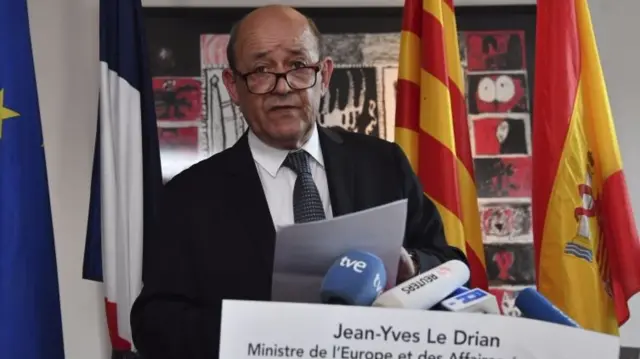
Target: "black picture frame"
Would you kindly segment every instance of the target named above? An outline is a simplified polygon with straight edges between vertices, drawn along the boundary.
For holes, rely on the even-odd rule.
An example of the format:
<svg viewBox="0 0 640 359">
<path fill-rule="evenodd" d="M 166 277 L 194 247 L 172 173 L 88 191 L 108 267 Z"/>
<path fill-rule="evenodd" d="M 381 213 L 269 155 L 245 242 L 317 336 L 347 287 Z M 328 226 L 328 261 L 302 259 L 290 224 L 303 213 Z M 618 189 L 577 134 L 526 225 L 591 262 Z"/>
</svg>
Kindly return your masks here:
<svg viewBox="0 0 640 359">
<path fill-rule="evenodd" d="M 188 34 L 221 33 L 228 33 L 232 25 L 255 8 L 239 7 L 143 7 L 149 50 L 153 53 L 166 44 L 167 39 L 175 39 L 174 47 L 178 53 L 185 53 L 199 49 L 198 38 L 189 38 Z M 313 19 L 322 34 L 356 33 L 376 33 L 401 32 L 403 7 L 296 7 L 303 13 Z M 521 30 L 525 32 L 527 67 L 528 77 L 534 79 L 536 5 L 510 5 L 508 6 L 460 6 L 455 8 L 458 31 Z M 185 63 L 181 66 L 182 70 L 172 75 L 198 76 L 200 64 L 184 59 Z M 529 96 L 533 100 L 533 86 L 529 86 Z M 156 75 L 163 74 L 152 66 L 152 72 Z"/>
<path fill-rule="evenodd" d="M 522 146 L 512 146 L 506 151 L 507 141 L 499 145 L 496 139 L 496 122 L 509 122 L 511 139 L 516 128 L 527 121 L 531 129 L 535 52 L 536 5 L 510 6 L 479 6 L 459 7 L 455 9 L 458 31 L 474 33 L 474 65 L 468 79 L 488 80 L 498 87 L 498 77 L 505 75 L 515 82 L 521 81 L 517 100 L 529 104 L 519 107 L 521 102 L 504 103 L 505 107 L 489 107 L 499 115 L 484 122 L 488 123 L 489 132 L 478 131 L 481 141 L 489 143 L 487 152 L 480 153 L 480 158 L 474 158 L 476 180 L 479 196 L 485 203 L 481 204 L 481 212 L 492 217 L 491 222 L 483 223 L 484 232 L 490 239 L 485 238 L 485 250 L 489 280 L 492 289 L 501 290 L 499 296 L 504 303 L 512 301 L 518 288 L 534 285 L 533 250 L 530 220 L 530 176 L 514 176 L 511 172 L 525 173 L 530 170 L 530 149 L 522 151 Z M 208 98 L 218 90 L 208 90 L 211 72 L 205 71 L 201 59 L 201 34 L 228 34 L 233 24 L 254 8 L 169 8 L 147 7 L 144 11 L 153 77 L 200 78 L 203 83 L 203 97 Z M 320 32 L 326 35 L 337 34 L 390 34 L 395 37 L 401 31 L 403 12 L 401 7 L 342 8 L 300 7 L 300 11 L 314 20 Z M 358 91 L 366 92 L 362 100 L 374 102 L 377 111 L 372 117 L 375 125 L 363 130 L 359 123 L 344 125 L 355 131 L 370 133 L 389 139 L 395 105 L 387 108 L 389 94 L 393 94 L 392 79 L 393 70 L 386 78 L 383 71 L 389 68 L 385 64 L 372 66 L 383 70 L 367 76 L 365 68 L 346 68 L 343 73 L 361 71 L 361 79 L 351 81 L 362 81 Z M 228 147 L 246 128 L 235 111 L 233 121 L 228 121 L 220 108 L 230 108 L 226 98 L 224 104 L 216 108 L 217 117 L 204 114 L 201 119 L 208 137 L 214 132 L 209 124 L 216 122 L 218 131 L 227 134 L 233 129 L 230 135 L 215 136 L 222 145 L 210 145 L 217 141 L 210 139 L 207 151 L 211 154 Z M 491 51 L 498 56 L 513 36 L 513 31 L 524 32 L 524 41 L 519 40 L 517 67 L 502 64 L 494 68 L 485 64 Z M 480 86 L 477 82 L 465 87 L 474 97 L 480 93 Z M 488 43 L 502 41 L 502 45 L 486 45 L 494 48 L 490 51 L 479 50 L 489 37 Z M 517 138 L 520 144 L 527 142 L 530 148 L 530 131 Z M 521 221 L 511 230 L 505 232 L 503 223 Z M 360 43 L 348 41 L 341 54 L 352 47 L 358 47 Z M 163 128 L 170 136 L 180 136 L 177 129 Z M 172 51 L 169 62 L 166 56 L 158 56 L 163 52 Z M 475 133 L 476 121 L 470 118 L 471 130 Z M 381 89 L 371 85 L 370 78 L 376 83 L 382 82 Z M 367 62 L 346 62 L 345 65 L 359 65 Z M 340 81 L 334 72 L 332 84 Z M 509 158 L 510 154 L 519 154 L 519 158 Z M 392 55 L 384 60 L 394 62 Z M 495 32 L 490 37 L 482 32 Z M 494 34 L 503 30 L 504 35 Z M 497 262 L 497 256 L 505 259 Z"/>
<path fill-rule="evenodd" d="M 232 26 L 254 8 L 180 7 L 144 7 L 144 16 L 151 61 L 151 70 L 153 78 L 190 78 L 209 83 L 206 67 L 201 61 L 201 34 L 228 34 Z M 492 44 L 494 53 L 499 53 L 504 50 L 506 38 L 512 39 L 513 35 L 486 36 L 484 33 L 474 38 L 474 65 L 469 68 L 468 84 L 464 87 L 469 93 L 468 98 L 474 97 L 474 103 L 469 102 L 470 113 L 476 105 L 474 96 L 479 96 L 480 88 L 479 81 L 489 77 L 497 84 L 497 77 L 503 73 L 514 79 L 514 83 L 524 76 L 520 87 L 519 100 L 529 104 L 520 107 L 525 110 L 518 109 L 516 103 L 504 104 L 510 106 L 508 111 L 499 106 L 489 112 L 498 112 L 503 115 L 507 112 L 520 112 L 515 115 L 528 115 L 528 119 L 519 121 L 503 119 L 498 121 L 517 121 L 509 123 L 511 136 L 517 126 L 523 127 L 524 120 L 529 122 L 528 139 L 515 141 L 531 143 L 530 135 L 533 101 L 533 81 L 535 74 L 535 39 L 536 5 L 513 5 L 511 6 L 477 6 L 455 7 L 455 13 L 459 32 L 476 34 L 485 32 L 516 31 L 524 33 L 524 41 L 520 41 L 519 48 L 523 48 L 524 55 L 518 55 L 519 66 L 513 67 L 497 66 L 502 69 L 488 74 L 483 69 L 491 69 L 483 63 L 490 57 L 478 47 L 479 41 L 502 41 L 503 45 Z M 402 26 L 403 7 L 300 7 L 297 9 L 315 21 L 320 32 L 325 35 L 340 34 L 399 34 Z M 506 213 L 513 213 L 516 209 L 509 201 L 509 197 L 526 196 L 531 184 L 519 184 L 525 191 L 511 191 L 503 186 L 493 184 L 506 176 L 501 168 L 523 166 L 510 160 L 503 161 L 502 155 L 515 153 L 530 156 L 530 150 L 522 151 L 522 142 L 519 147 L 511 144 L 510 148 L 496 150 L 496 134 L 479 132 L 482 141 L 492 142 L 487 146 L 490 150 L 481 154 L 489 153 L 490 158 L 480 158 L 475 160 L 479 197 L 491 200 L 495 199 L 496 205 L 482 211 L 491 211 L 492 215 L 497 211 L 504 219 Z M 368 69 L 360 69 L 362 78 L 367 78 L 366 83 L 362 83 L 361 88 L 371 89 L 370 78 L 377 83 L 382 82 L 383 89 L 374 89 L 372 93 L 368 92 L 364 101 L 372 101 L 376 103 L 375 123 L 374 127 L 361 126 L 359 121 L 354 125 L 348 125 L 349 129 L 371 133 L 387 139 L 391 131 L 395 105 L 387 109 L 388 95 L 394 93 L 390 83 L 384 81 L 391 78 L 377 72 L 373 76 L 363 73 Z M 514 255 L 516 259 L 513 266 L 515 280 L 504 281 L 504 268 L 500 270 L 487 258 L 489 275 L 496 278 L 490 278 L 490 283 L 496 286 L 531 286 L 534 281 L 529 269 L 519 271 L 517 268 L 524 268 L 522 264 L 516 262 L 528 262 L 532 252 L 532 235 L 528 228 L 525 235 L 521 235 L 522 229 L 531 227 L 524 222 L 520 226 L 519 237 L 527 238 L 525 249 L 508 248 L 503 250 Z M 208 150 L 210 154 L 229 146 L 247 126 L 227 123 L 245 123 L 241 120 L 237 122 L 237 110 L 235 122 L 223 119 L 222 110 L 218 109 L 219 117 L 211 117 L 204 113 L 199 121 L 203 123 L 223 123 L 216 128 L 227 125 L 221 132 L 226 135 L 216 137 L 218 142 L 224 145 L 211 145 L 215 140 L 209 140 Z M 163 127 L 162 131 L 170 137 L 179 137 L 178 128 Z M 209 90 L 210 85 L 203 85 L 202 96 L 208 98 L 218 90 Z M 351 62 L 345 57 L 347 65 L 366 64 L 366 60 Z M 342 50 L 360 46 L 359 42 L 347 42 L 347 47 Z M 385 63 L 395 62 L 393 55 L 384 59 Z M 504 231 L 498 230 L 498 242 L 500 242 Z M 516 69 L 517 74 L 509 73 L 504 69 Z M 336 77 L 335 72 L 332 84 L 341 80 Z M 210 137 L 214 130 L 209 129 L 206 136 Z M 495 122 L 487 121 L 489 126 L 495 126 Z M 343 74 L 342 83 L 345 72 L 358 71 L 347 69 Z M 491 253 L 494 248 L 487 248 L 487 253 Z M 190 88 L 198 87 L 192 81 Z M 387 65 L 375 66 L 377 68 L 386 68 Z M 523 57 L 526 66 L 521 65 Z M 235 128 L 229 135 L 229 128 Z M 196 132 L 193 127 L 191 137 Z M 217 118 L 212 122 L 206 119 Z M 215 51 L 223 51 L 222 47 Z M 511 232 L 508 236 L 516 235 Z M 497 245 L 490 243 L 486 246 Z M 485 228 L 492 228 L 493 224 Z"/>
<path fill-rule="evenodd" d="M 148 48 L 152 58 L 151 70 L 153 76 L 200 77 L 201 73 L 200 58 L 187 55 L 200 52 L 199 37 L 194 35 L 209 33 L 218 34 L 227 34 L 233 24 L 254 8 L 236 7 L 144 7 L 143 11 L 147 33 Z M 520 30 L 525 32 L 525 48 L 526 70 L 529 81 L 527 88 L 530 108 L 529 110 L 531 122 L 533 118 L 534 89 L 533 85 L 535 76 L 536 5 L 494 5 L 492 6 L 459 6 L 455 8 L 458 31 L 485 31 Z M 314 20 L 322 34 L 358 33 L 379 33 L 400 32 L 402 20 L 403 7 L 296 7 L 300 11 Z M 162 66 L 153 62 L 153 56 L 166 47 L 170 48 L 173 52 L 175 63 L 171 70 L 163 70 Z M 621 348 L 620 359 L 640 359 L 640 348 Z M 526 281 L 530 284 L 535 280 L 530 276 Z M 489 272 L 498 270 L 489 266 Z"/>
<path fill-rule="evenodd" d="M 511 30 L 522 30 L 525 34 L 525 52 L 527 75 L 529 79 L 528 94 L 529 98 L 531 119 L 533 121 L 534 86 L 535 70 L 536 17 L 536 5 L 510 5 L 508 6 L 465 6 L 456 8 L 456 20 L 459 31 L 488 31 Z"/>
</svg>

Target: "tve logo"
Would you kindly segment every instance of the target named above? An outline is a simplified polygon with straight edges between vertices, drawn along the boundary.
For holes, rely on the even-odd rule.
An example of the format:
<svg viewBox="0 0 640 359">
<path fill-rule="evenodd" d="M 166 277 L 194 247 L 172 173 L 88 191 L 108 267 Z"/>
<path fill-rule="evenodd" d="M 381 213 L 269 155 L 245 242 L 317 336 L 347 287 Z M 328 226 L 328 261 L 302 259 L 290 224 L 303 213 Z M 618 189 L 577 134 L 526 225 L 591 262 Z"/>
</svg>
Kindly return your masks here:
<svg viewBox="0 0 640 359">
<path fill-rule="evenodd" d="M 380 273 L 376 273 L 373 283 L 374 288 L 379 292 L 383 290 L 383 285 L 382 280 L 380 276 Z"/>
<path fill-rule="evenodd" d="M 340 265 L 341 267 L 352 268 L 355 272 L 359 273 L 363 273 L 363 270 L 367 267 L 367 263 L 365 261 L 357 260 L 353 260 L 348 257 L 349 256 L 343 256 L 340 261 Z"/>
</svg>

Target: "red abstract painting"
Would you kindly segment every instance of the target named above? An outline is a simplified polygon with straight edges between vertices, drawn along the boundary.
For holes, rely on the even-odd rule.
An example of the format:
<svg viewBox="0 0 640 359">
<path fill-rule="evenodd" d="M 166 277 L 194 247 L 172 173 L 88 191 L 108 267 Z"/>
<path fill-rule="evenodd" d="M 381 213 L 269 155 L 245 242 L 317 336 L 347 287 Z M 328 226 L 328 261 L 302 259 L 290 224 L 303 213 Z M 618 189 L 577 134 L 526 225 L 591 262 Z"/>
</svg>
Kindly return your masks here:
<svg viewBox="0 0 640 359">
<path fill-rule="evenodd" d="M 473 114 L 496 113 L 525 113 L 529 111 L 527 81 L 525 74 L 495 73 L 493 74 L 470 74 L 468 77 L 468 93 L 469 113 Z"/>
<path fill-rule="evenodd" d="M 158 128 L 159 138 L 159 143 L 161 152 L 198 152 L 198 129 L 195 127 L 188 127 L 182 128 L 178 127 L 176 128 Z"/>
<path fill-rule="evenodd" d="M 478 189 L 478 197 L 483 198 L 510 197 L 523 198 L 527 198 L 531 196 L 531 177 L 532 161 L 530 156 L 524 156 L 520 157 L 508 157 L 478 158 L 474 158 L 476 180 L 476 184 Z"/>
<path fill-rule="evenodd" d="M 465 32 L 465 42 L 467 53 L 467 67 L 469 71 L 512 70 L 520 70 L 526 67 L 524 39 L 524 31 L 484 31 L 482 32 Z"/>
<path fill-rule="evenodd" d="M 531 210 L 529 203 L 493 203 L 491 204 L 485 204 L 481 206 L 480 213 L 482 230 L 485 237 L 486 241 L 493 240 L 511 240 L 520 238 L 524 236 L 530 239 L 532 227 Z"/>
<path fill-rule="evenodd" d="M 158 121 L 196 121 L 202 119 L 203 101 L 201 80 L 194 78 L 166 77 L 157 77 L 152 80 L 154 94 L 156 113 Z"/>
<path fill-rule="evenodd" d="M 519 243 L 517 244 L 491 244 L 485 245 L 485 257 L 487 265 L 487 273 L 490 285 L 494 286 L 507 285 L 533 285 L 535 282 L 533 247 L 532 243 Z"/>
<path fill-rule="evenodd" d="M 530 127 L 528 118 L 477 118 L 472 120 L 472 136 L 474 144 L 474 156 L 491 156 L 507 154 L 519 154 L 524 155 L 530 153 Z"/>
</svg>

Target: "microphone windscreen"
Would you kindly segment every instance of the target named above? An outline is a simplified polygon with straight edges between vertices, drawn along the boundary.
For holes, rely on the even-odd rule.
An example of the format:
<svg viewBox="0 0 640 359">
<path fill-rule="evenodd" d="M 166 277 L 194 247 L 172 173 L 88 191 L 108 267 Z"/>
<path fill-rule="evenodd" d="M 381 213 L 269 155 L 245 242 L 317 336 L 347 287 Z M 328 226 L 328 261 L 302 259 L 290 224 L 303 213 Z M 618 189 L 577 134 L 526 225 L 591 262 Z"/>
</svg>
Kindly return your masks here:
<svg viewBox="0 0 640 359">
<path fill-rule="evenodd" d="M 457 260 L 451 260 L 426 272 L 420 274 L 383 293 L 374 301 L 373 306 L 396 308 L 417 309 L 430 309 L 463 285 L 470 279 L 470 270 L 464 262 Z"/>
<path fill-rule="evenodd" d="M 387 281 L 385 268 L 382 260 L 375 255 L 368 252 L 354 250 L 348 252 L 336 259 L 327 272 L 323 280 L 320 294 L 322 303 L 363 306 L 370 306 L 382 291 Z"/>
<path fill-rule="evenodd" d="M 477 313 L 492 314 L 500 314 L 500 309 L 497 300 L 495 296 L 479 288 L 475 288 L 446 299 L 441 303 L 441 307 L 445 310 L 455 312 Z"/>
<path fill-rule="evenodd" d="M 547 322 L 565 325 L 577 328 L 581 328 L 578 324 L 559 309 L 553 305 L 550 301 L 533 288 L 526 288 L 518 293 L 515 301 L 515 305 L 520 311 L 525 318 L 541 320 Z"/>
</svg>

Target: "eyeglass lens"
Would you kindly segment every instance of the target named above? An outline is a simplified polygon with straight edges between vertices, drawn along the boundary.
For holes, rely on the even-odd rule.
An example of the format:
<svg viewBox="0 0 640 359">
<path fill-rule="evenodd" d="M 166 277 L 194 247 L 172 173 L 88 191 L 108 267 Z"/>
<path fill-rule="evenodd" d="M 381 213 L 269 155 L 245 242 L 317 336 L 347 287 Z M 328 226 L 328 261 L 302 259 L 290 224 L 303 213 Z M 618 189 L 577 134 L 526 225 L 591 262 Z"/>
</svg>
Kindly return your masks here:
<svg viewBox="0 0 640 359">
<path fill-rule="evenodd" d="M 316 76 L 316 72 L 314 68 L 299 68 L 287 72 L 285 77 L 288 84 L 292 89 L 301 90 L 309 88 L 315 84 Z M 259 73 L 254 73 L 247 76 L 247 83 L 250 91 L 256 93 L 266 93 L 271 91 L 275 88 L 278 78 L 276 73 L 261 72 Z"/>
</svg>

